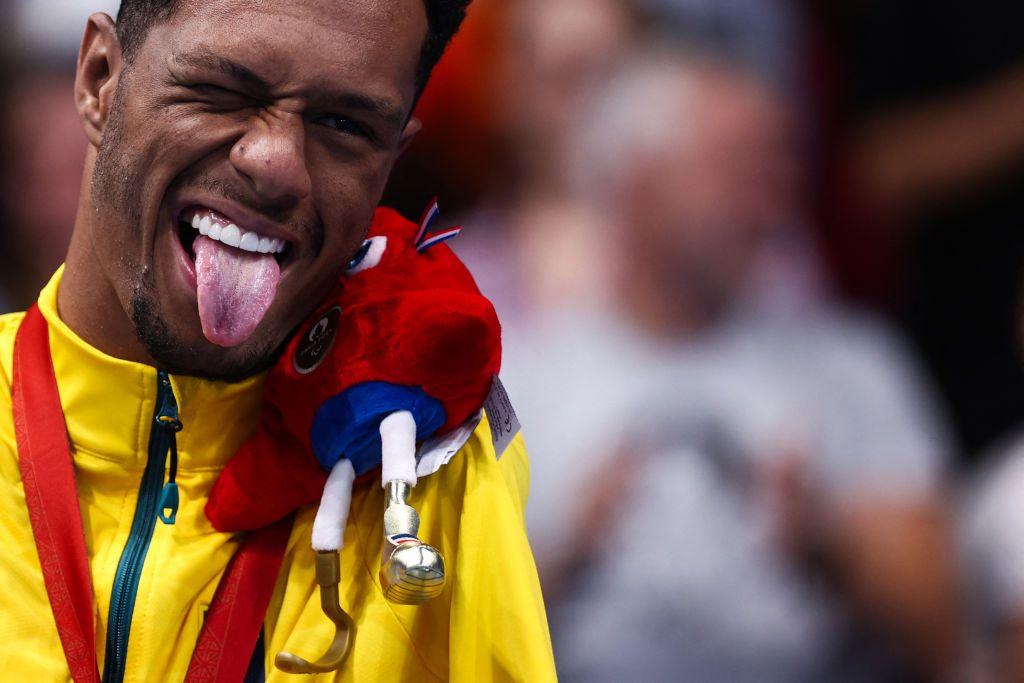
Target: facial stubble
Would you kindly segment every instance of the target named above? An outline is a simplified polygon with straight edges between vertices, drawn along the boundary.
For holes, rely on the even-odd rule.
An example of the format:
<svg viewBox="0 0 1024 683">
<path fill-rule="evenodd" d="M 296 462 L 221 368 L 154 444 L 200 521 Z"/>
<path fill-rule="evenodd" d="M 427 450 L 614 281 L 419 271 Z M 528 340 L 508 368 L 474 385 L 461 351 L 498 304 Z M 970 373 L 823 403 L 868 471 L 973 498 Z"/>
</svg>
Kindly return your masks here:
<svg viewBox="0 0 1024 683">
<path fill-rule="evenodd" d="M 124 242 L 101 240 L 94 234 L 93 243 L 121 244 L 122 250 L 114 271 L 106 273 L 119 297 L 136 335 L 148 354 L 160 368 L 174 374 L 197 376 L 224 381 L 238 381 L 266 370 L 274 363 L 279 351 L 277 346 L 267 344 L 220 352 L 182 341 L 184 336 L 167 324 L 161 292 L 152 264 L 144 260 L 144 249 L 133 248 L 132 239 L 156 239 L 155 233 L 147 236 L 143 228 L 142 198 L 136 189 L 143 187 L 146 165 L 144 146 L 127 145 L 125 110 L 129 79 L 125 73 L 118 85 L 95 163 L 90 191 L 93 207 L 93 230 L 104 230 L 106 216 L 117 216 L 129 226 Z"/>
</svg>

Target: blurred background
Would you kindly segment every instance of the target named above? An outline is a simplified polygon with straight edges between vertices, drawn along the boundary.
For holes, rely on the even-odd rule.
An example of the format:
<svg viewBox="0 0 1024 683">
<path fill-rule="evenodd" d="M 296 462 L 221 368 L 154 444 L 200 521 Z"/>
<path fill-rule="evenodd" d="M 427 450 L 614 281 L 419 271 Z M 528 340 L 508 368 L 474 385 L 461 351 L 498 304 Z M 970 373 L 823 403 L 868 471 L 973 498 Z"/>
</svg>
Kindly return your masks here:
<svg viewBox="0 0 1024 683">
<path fill-rule="evenodd" d="M 505 321 L 504 375 L 532 454 L 532 491 L 527 520 L 545 591 L 560 674 L 565 681 L 1024 681 L 1024 313 L 1021 303 L 1024 228 L 1024 36 L 1017 3 L 886 0 L 478 0 L 418 109 L 426 127 L 397 170 L 385 202 L 416 218 L 432 196 L 440 196 L 444 222 L 467 227 L 455 246 Z M 0 5 L 0 20 L 13 29 L 0 54 L 0 311 L 24 309 L 60 262 L 73 226 L 85 143 L 71 97 L 75 54 L 88 12 L 116 12 L 117 0 L 13 0 Z"/>
</svg>

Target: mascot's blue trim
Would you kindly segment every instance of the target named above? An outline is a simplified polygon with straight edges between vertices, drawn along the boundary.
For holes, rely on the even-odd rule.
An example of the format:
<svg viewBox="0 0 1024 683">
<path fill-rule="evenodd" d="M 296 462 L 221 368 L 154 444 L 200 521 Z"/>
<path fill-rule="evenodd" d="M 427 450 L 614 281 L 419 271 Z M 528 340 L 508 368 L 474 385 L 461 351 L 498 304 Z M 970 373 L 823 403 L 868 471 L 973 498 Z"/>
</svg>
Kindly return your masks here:
<svg viewBox="0 0 1024 683">
<path fill-rule="evenodd" d="M 351 461 L 358 477 L 381 466 L 381 442 L 379 427 L 384 418 L 397 411 L 410 411 L 417 425 L 417 442 L 429 438 L 445 423 L 446 415 L 442 404 L 419 388 L 402 386 L 381 382 L 368 382 L 351 387 L 323 404 L 316 414 L 311 431 L 311 440 L 315 456 L 323 468 L 329 471 L 344 457 Z"/>
</svg>

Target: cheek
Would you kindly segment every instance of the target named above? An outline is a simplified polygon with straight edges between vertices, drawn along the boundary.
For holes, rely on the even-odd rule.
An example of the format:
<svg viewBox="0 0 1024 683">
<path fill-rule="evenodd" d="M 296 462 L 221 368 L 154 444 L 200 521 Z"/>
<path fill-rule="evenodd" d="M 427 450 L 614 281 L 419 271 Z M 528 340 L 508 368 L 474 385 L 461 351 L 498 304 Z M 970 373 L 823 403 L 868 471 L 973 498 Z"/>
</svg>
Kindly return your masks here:
<svg viewBox="0 0 1024 683">
<path fill-rule="evenodd" d="M 153 170 L 168 182 L 183 171 L 213 154 L 222 154 L 226 159 L 233 143 L 244 134 L 244 127 L 239 121 L 220 115 L 190 111 L 183 107 L 165 109 L 161 112 L 155 112 L 145 125 L 147 140 L 151 146 L 150 157 Z"/>
<path fill-rule="evenodd" d="M 144 160 L 147 175 L 158 183 L 166 185 L 182 170 L 228 141 L 238 125 L 213 114 L 196 112 L 194 108 L 171 99 L 169 91 L 157 87 L 150 91 L 135 87 L 126 102 L 125 136 L 135 157 Z M 132 80 L 160 83 L 158 74 L 139 76 Z"/>
<path fill-rule="evenodd" d="M 310 171 L 313 182 L 314 201 L 324 226 L 324 252 L 330 259 L 347 261 L 362 242 L 371 223 L 374 212 L 381 198 L 390 168 L 390 162 L 384 154 L 347 161 L 310 156 Z"/>
</svg>

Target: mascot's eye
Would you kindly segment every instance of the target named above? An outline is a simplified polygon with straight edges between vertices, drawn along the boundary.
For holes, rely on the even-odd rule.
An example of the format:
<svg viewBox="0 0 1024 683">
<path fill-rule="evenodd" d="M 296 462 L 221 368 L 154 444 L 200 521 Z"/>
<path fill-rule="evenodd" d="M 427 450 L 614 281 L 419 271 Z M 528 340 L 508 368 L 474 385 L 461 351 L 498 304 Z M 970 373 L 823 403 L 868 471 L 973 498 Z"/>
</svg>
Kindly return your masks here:
<svg viewBox="0 0 1024 683">
<path fill-rule="evenodd" d="M 387 240 L 386 236 L 378 236 L 366 240 L 360 248 L 356 255 L 349 264 L 347 274 L 351 276 L 375 267 L 379 264 L 385 252 L 387 244 Z"/>
<path fill-rule="evenodd" d="M 347 269 L 351 270 L 359 266 L 365 258 L 371 246 L 371 240 L 366 240 L 353 258 L 349 263 Z"/>
</svg>

